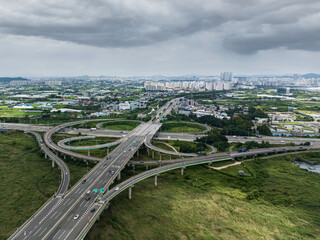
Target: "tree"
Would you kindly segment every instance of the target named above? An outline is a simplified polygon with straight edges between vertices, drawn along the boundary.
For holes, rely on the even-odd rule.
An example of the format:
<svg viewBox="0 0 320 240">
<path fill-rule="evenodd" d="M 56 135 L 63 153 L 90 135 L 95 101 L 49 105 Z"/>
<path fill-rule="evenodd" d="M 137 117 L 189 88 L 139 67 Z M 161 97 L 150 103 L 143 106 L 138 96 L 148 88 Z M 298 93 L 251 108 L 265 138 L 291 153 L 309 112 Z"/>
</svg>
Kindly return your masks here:
<svg viewBox="0 0 320 240">
<path fill-rule="evenodd" d="M 268 126 L 264 124 L 265 125 L 259 126 L 257 128 L 258 132 L 262 135 L 270 136 L 272 135 L 271 131 Z"/>
</svg>

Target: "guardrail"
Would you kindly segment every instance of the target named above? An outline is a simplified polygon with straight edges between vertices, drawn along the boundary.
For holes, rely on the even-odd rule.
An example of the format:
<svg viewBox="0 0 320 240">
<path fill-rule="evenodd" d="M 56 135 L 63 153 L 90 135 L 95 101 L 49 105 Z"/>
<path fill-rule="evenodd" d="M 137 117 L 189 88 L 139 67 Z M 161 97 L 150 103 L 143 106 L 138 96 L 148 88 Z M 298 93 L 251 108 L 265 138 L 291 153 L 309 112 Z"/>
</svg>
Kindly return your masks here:
<svg viewBox="0 0 320 240">
<path fill-rule="evenodd" d="M 128 188 L 135 184 L 155 175 L 159 174 L 184 167 L 195 165 L 199 165 L 205 163 L 211 162 L 226 161 L 231 159 L 233 158 L 228 157 L 227 158 L 207 160 L 195 163 L 193 162 L 188 162 L 180 163 L 179 165 L 173 164 L 174 166 L 170 167 L 169 165 L 144 172 L 123 182 L 118 185 L 119 189 L 118 191 L 113 190 L 116 188 L 110 189 L 105 195 L 110 193 L 111 191 L 111 196 L 106 199 L 107 200 L 102 200 L 103 202 L 101 206 L 94 216 L 86 225 L 80 233 L 76 239 L 78 240 L 80 239 L 84 239 L 84 238 L 88 232 L 95 222 L 99 217 L 105 208 L 109 203 L 112 199 Z M 132 179 L 135 178 L 136 180 Z"/>
<path fill-rule="evenodd" d="M 83 239 L 86 235 L 92 226 L 99 217 L 107 204 L 115 197 L 128 188 L 139 182 L 140 182 L 150 177 L 169 171 L 189 166 L 198 165 L 206 163 L 225 161 L 233 159 L 233 156 L 226 154 L 214 159 L 204 159 L 189 161 L 168 165 L 150 170 L 128 179 L 109 190 L 105 195 L 104 193 L 105 198 L 102 198 L 101 202 L 102 206 L 97 212 L 94 216 L 94 218 L 90 220 L 81 232 L 76 239 Z M 289 151 L 303 151 L 313 149 L 309 147 L 289 147 L 285 148 L 272 148 L 267 150 L 266 153 L 276 153 L 281 153 Z M 265 154 L 265 152 L 251 152 L 252 155 L 261 154 Z M 239 152 L 240 157 L 243 156 L 247 156 Z M 115 189 L 118 186 L 119 188 L 116 192 Z M 276 152 L 274 150 L 279 150 Z M 110 196 L 107 195 L 110 194 Z"/>
<path fill-rule="evenodd" d="M 25 228 L 26 225 L 33 219 L 54 199 L 55 199 L 55 195 L 54 195 L 50 198 L 38 209 L 36 211 L 31 217 L 18 228 L 8 239 L 13 239 L 17 233 L 18 233 Z M 45 152 L 50 156 L 50 153 L 53 154 L 49 149 L 42 144 L 42 139 L 39 133 L 33 132 L 27 132 L 31 134 L 36 137 L 37 142 L 41 149 L 41 150 Z M 61 180 L 60 185 L 57 191 L 57 193 L 59 192 L 63 185 L 64 174 L 61 175 L 62 179 L 62 182 Z M 62 174 L 63 172 L 63 171 L 60 167 Z M 52 160 L 56 161 L 54 158 Z M 68 169 L 67 165 L 66 168 Z M 59 164 L 58 161 L 57 164 Z M 68 171 L 69 173 L 69 170 Z"/>
</svg>

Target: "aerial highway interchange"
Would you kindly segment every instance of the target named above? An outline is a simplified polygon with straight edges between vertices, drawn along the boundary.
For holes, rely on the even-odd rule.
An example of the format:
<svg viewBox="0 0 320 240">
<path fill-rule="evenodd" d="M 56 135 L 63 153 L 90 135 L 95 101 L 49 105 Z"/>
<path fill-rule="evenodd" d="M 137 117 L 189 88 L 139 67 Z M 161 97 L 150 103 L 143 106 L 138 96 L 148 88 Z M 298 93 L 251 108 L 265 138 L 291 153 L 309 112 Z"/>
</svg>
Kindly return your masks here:
<svg viewBox="0 0 320 240">
<path fill-rule="evenodd" d="M 104 158 L 102 159 L 80 154 L 71 151 L 67 149 L 61 144 L 54 143 L 52 139 L 53 134 L 64 129 L 85 121 L 67 123 L 51 128 L 42 126 L 11 124 L 2 124 L 2 128 L 20 129 L 29 132 L 35 136 L 42 151 L 54 162 L 58 165 L 62 173 L 62 179 L 61 184 L 55 195 L 51 198 L 8 239 L 83 239 L 94 223 L 113 198 L 125 189 L 129 189 L 129 198 L 131 198 L 132 190 L 132 186 L 137 183 L 148 177 L 155 176 L 155 185 L 157 181 L 158 174 L 171 170 L 180 169 L 182 174 L 184 170 L 187 166 L 248 157 L 252 157 L 262 155 L 284 153 L 290 151 L 301 151 L 316 148 L 320 141 L 313 141 L 311 146 L 282 147 L 263 149 L 256 149 L 249 152 L 237 152 L 210 154 L 205 156 L 197 156 L 194 154 L 175 153 L 177 155 L 187 157 L 171 160 L 164 160 L 160 163 L 166 165 L 155 168 L 137 175 L 119 184 L 111 189 L 110 188 L 116 178 L 121 179 L 121 171 L 128 165 L 155 164 L 159 164 L 159 161 L 152 161 L 148 163 L 136 162 L 129 162 L 134 155 L 143 144 L 153 150 L 169 154 L 175 154 L 174 152 L 162 150 L 155 147 L 151 144 L 151 139 L 156 136 L 157 139 L 180 139 L 185 137 L 190 140 L 200 135 L 190 134 L 177 134 L 157 133 L 161 126 L 160 117 L 167 115 L 179 99 L 173 99 L 159 109 L 154 120 L 146 123 L 142 123 L 130 132 L 126 132 L 123 138 L 123 132 L 107 130 L 100 130 L 103 136 L 122 136 L 121 140 L 117 141 L 119 145 Z M 57 156 L 58 152 L 62 156 L 67 155 L 84 160 L 89 160 L 97 162 L 96 166 L 83 177 L 80 181 L 67 191 L 70 177 L 70 173 L 62 159 Z M 230 136 L 229 139 L 236 141 L 247 140 L 246 138 Z M 46 131 L 44 137 L 44 142 L 40 135 L 33 131 Z M 94 132 L 80 129 L 79 131 L 90 133 Z M 290 142 L 297 139 L 290 138 Z M 270 137 L 268 139 L 272 141 Z"/>
</svg>

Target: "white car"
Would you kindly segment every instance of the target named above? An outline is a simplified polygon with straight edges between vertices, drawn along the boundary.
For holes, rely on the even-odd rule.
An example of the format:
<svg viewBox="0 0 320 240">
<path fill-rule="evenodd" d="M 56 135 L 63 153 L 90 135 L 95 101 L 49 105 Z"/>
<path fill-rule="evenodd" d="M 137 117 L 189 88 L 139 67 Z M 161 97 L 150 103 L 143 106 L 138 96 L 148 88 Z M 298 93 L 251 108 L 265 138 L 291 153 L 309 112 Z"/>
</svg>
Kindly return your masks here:
<svg viewBox="0 0 320 240">
<path fill-rule="evenodd" d="M 77 215 L 74 215 L 74 220 L 78 219 L 79 218 L 79 214 L 75 214 Z"/>
<path fill-rule="evenodd" d="M 118 191 L 119 189 L 119 187 L 117 187 L 116 186 L 115 191 Z"/>
</svg>

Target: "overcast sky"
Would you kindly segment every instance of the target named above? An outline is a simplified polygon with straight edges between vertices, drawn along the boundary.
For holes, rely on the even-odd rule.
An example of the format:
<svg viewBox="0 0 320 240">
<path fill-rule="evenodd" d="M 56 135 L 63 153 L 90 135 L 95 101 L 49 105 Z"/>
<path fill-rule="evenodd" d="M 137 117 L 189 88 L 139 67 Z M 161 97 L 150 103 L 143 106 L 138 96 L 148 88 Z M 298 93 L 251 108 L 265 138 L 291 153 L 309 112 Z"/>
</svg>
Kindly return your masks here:
<svg viewBox="0 0 320 240">
<path fill-rule="evenodd" d="M 316 0 L 116 0 L 0 0 L 0 76 L 71 76 L 87 74 L 92 75 L 145 75 L 158 74 L 173 75 L 196 74 L 214 75 L 224 71 L 231 71 L 237 74 L 268 74 L 320 72 L 320 2 Z"/>
</svg>

